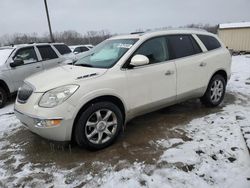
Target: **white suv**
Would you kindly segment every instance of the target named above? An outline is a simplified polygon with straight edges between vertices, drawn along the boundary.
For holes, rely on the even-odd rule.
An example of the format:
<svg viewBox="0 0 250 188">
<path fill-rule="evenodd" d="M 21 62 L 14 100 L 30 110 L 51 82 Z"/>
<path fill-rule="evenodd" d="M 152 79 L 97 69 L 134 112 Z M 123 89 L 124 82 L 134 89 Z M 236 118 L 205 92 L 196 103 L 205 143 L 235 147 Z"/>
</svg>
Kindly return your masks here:
<svg viewBox="0 0 250 188">
<path fill-rule="evenodd" d="M 24 44 L 12 46 L 1 47 L 0 50 L 0 108 L 4 106 L 6 102 L 8 97 L 16 92 L 20 86 L 22 86 L 24 79 L 35 73 L 52 68 L 60 65 L 64 61 L 68 59 L 71 61 L 75 61 L 76 57 L 71 51 L 68 46 L 62 43 L 35 43 L 31 44 Z"/>
<path fill-rule="evenodd" d="M 229 52 L 216 36 L 205 31 L 187 30 L 170 30 L 114 37 L 107 40 L 98 45 L 83 58 L 79 60 L 73 65 L 62 66 L 28 78 L 24 86 L 20 88 L 15 106 L 15 112 L 20 121 L 33 132 L 45 138 L 56 141 L 75 141 L 79 146 L 91 149 L 100 149 L 112 144 L 121 131 L 123 126 L 132 118 L 192 98 L 200 98 L 205 105 L 212 107 L 219 105 L 223 99 L 227 82 L 230 76 L 231 62 L 231 56 Z"/>
</svg>

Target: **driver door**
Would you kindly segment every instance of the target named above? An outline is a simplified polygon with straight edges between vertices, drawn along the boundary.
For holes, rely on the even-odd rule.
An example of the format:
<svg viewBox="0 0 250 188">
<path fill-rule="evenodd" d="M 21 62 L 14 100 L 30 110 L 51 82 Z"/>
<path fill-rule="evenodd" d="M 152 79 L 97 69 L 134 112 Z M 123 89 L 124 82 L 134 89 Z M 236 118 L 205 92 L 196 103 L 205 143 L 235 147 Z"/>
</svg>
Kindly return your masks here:
<svg viewBox="0 0 250 188">
<path fill-rule="evenodd" d="M 138 115 L 158 109 L 176 100 L 176 71 L 175 62 L 172 60 L 170 60 L 170 56 L 166 39 L 165 37 L 159 37 L 150 39 L 143 43 L 136 51 L 133 56 L 138 54 L 146 56 L 149 60 L 149 64 L 141 66 L 134 67 L 130 69 L 126 69 L 127 85 L 128 89 L 129 105 L 132 110 L 133 115 Z"/>
</svg>

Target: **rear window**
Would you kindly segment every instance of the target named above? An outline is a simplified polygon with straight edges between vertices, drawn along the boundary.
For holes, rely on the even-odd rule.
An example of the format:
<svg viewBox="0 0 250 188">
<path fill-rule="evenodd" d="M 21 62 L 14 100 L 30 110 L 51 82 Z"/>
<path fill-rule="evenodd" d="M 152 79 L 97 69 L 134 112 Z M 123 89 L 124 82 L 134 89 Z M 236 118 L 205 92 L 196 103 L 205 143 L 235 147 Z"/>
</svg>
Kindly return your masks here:
<svg viewBox="0 0 250 188">
<path fill-rule="evenodd" d="M 203 43 L 207 49 L 208 51 L 216 49 L 221 47 L 221 45 L 218 40 L 214 37 L 213 36 L 201 35 L 197 35 L 198 37 Z"/>
<path fill-rule="evenodd" d="M 169 35 L 171 36 L 167 36 L 167 42 L 170 44 L 171 48 L 171 59 L 176 58 L 180 58 L 193 55 L 202 52 L 200 48 L 196 42 L 192 37 L 193 36 L 187 35 Z"/>
<path fill-rule="evenodd" d="M 44 60 L 48 60 L 58 58 L 57 54 L 55 52 L 52 48 L 52 47 L 48 45 L 46 46 L 37 46 L 38 49 L 41 55 L 43 61 Z"/>
<path fill-rule="evenodd" d="M 54 47 L 58 50 L 61 55 L 67 54 L 71 53 L 71 51 L 69 47 L 65 45 L 61 44 L 59 45 L 54 45 Z"/>
</svg>

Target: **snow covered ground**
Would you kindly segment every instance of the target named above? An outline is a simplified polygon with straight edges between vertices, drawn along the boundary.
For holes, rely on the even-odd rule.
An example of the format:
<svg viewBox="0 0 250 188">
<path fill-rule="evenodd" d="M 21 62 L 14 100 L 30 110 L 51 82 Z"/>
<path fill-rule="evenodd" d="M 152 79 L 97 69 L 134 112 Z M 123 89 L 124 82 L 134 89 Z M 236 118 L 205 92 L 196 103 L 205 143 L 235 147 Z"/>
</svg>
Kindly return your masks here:
<svg viewBox="0 0 250 188">
<path fill-rule="evenodd" d="M 32 153 L 28 153 L 30 145 L 25 138 L 27 134 L 27 130 L 23 128 L 13 114 L 13 103 L 0 110 L 0 187 L 19 187 L 23 186 L 28 187 L 50 187 L 54 185 L 56 187 L 97 187 L 97 186 L 110 188 L 114 187 L 125 188 L 129 187 L 133 188 L 140 187 L 162 187 L 166 188 L 171 187 L 177 188 L 190 187 L 202 187 L 250 188 L 250 160 L 249 151 L 246 142 L 250 148 L 250 56 L 237 56 L 233 58 L 232 71 L 232 76 L 227 88 L 227 95 L 233 96 L 234 100 L 229 104 L 222 104 L 221 108 L 202 117 L 194 118 L 185 125 L 181 124 L 171 128 L 171 131 L 181 134 L 185 134 L 188 139 L 179 138 L 161 138 L 149 141 L 149 145 L 155 148 L 163 151 L 153 163 L 149 163 L 142 161 L 129 162 L 125 160 L 121 160 L 114 164 L 109 162 L 93 161 L 90 170 L 86 170 L 85 161 L 80 162 L 71 166 L 61 166 L 55 163 L 48 155 L 44 154 L 45 158 L 43 164 L 33 162 L 33 158 L 43 154 Z M 23 133 L 23 139 L 17 138 L 17 134 Z M 69 154 L 68 164 L 72 160 Z M 97 165 L 97 169 L 93 170 Z"/>
</svg>

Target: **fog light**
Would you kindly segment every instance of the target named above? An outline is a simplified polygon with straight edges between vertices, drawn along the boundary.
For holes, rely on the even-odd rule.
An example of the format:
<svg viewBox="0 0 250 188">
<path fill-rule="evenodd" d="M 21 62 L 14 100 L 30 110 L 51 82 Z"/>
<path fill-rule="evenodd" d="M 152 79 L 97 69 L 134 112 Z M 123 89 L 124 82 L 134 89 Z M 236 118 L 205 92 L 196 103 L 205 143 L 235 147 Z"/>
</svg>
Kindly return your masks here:
<svg viewBox="0 0 250 188">
<path fill-rule="evenodd" d="M 43 120 L 39 120 L 41 119 L 37 120 L 36 121 L 36 127 L 41 128 L 46 128 L 58 126 L 60 125 L 62 120 L 60 119 Z"/>
</svg>

